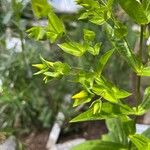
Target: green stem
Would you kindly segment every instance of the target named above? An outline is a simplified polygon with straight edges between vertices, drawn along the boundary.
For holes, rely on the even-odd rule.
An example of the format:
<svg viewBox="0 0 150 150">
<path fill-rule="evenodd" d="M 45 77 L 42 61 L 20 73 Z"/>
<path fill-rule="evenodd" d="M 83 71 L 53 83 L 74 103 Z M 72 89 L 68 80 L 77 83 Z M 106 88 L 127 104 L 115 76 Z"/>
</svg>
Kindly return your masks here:
<svg viewBox="0 0 150 150">
<path fill-rule="evenodd" d="M 132 145 L 132 141 L 131 140 L 129 141 L 128 150 L 131 150 Z"/>
<path fill-rule="evenodd" d="M 141 94 L 140 90 L 141 82 L 141 77 L 139 76 L 137 76 L 137 81 L 136 90 L 136 94 L 137 104 L 136 109 L 138 109 L 138 106 L 141 102 Z M 140 44 L 138 54 L 140 60 L 142 61 L 142 57 L 143 47 L 143 39 L 144 27 L 145 26 L 141 25 L 140 41 Z"/>
</svg>

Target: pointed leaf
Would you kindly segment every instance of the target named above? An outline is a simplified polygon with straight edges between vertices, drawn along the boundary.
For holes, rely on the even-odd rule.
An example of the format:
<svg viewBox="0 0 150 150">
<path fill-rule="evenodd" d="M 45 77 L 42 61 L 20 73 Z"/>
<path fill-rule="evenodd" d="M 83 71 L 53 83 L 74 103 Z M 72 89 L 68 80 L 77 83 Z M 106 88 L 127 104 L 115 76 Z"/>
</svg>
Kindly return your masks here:
<svg viewBox="0 0 150 150">
<path fill-rule="evenodd" d="M 142 3 L 142 5 L 148 20 L 150 23 L 150 1 L 148 0 L 143 0 Z"/>
<path fill-rule="evenodd" d="M 150 87 L 149 87 L 145 89 L 144 95 L 144 99 L 141 104 L 140 104 L 138 108 L 139 112 L 140 115 L 141 113 L 141 115 L 148 111 L 150 108 Z"/>
<path fill-rule="evenodd" d="M 117 25 L 114 29 L 114 34 L 116 38 L 121 39 L 127 35 L 128 31 L 126 26 L 119 22 L 118 23 Z"/>
<path fill-rule="evenodd" d="M 101 111 L 102 106 L 102 102 L 99 98 L 98 100 L 96 100 L 92 103 L 90 107 L 93 107 L 93 111 L 94 109 L 93 114 L 94 114 L 102 112 Z"/>
<path fill-rule="evenodd" d="M 39 69 L 43 69 L 45 66 L 42 64 L 34 64 L 31 66 L 35 67 Z"/>
<path fill-rule="evenodd" d="M 98 140 L 90 140 L 92 141 L 87 141 L 72 148 L 71 150 L 127 150 L 127 147 L 124 146 L 118 143 L 111 142 L 107 142 Z"/>
<path fill-rule="evenodd" d="M 150 76 L 150 67 L 149 66 L 147 67 L 142 67 L 142 68 L 138 73 L 139 76 Z"/>
<path fill-rule="evenodd" d="M 46 31 L 44 27 L 36 26 L 38 27 L 33 27 L 27 30 L 26 32 L 27 32 L 29 37 L 32 38 L 34 38 L 36 40 L 43 40 L 46 36 Z"/>
<path fill-rule="evenodd" d="M 82 91 L 72 96 L 72 99 L 80 99 L 84 98 L 88 96 L 88 93 L 86 91 Z"/>
<path fill-rule="evenodd" d="M 96 43 L 95 46 L 88 46 L 87 51 L 93 55 L 96 56 L 94 55 L 98 55 L 101 49 L 101 43 Z"/>
<path fill-rule="evenodd" d="M 111 56 L 113 54 L 114 50 L 110 50 L 106 52 L 100 59 L 98 63 L 97 68 L 96 70 L 99 75 L 101 75 L 103 69 L 107 62 Z"/>
<path fill-rule="evenodd" d="M 40 56 L 40 58 L 42 62 L 42 64 L 34 64 L 33 66 L 39 69 L 41 71 L 39 71 L 33 75 L 43 74 L 45 76 L 44 79 L 47 83 L 48 80 L 52 80 L 54 78 L 59 78 L 63 76 L 64 75 L 68 75 L 70 71 L 70 66 L 68 64 L 57 61 L 58 62 L 51 62 L 44 59 Z"/>
<path fill-rule="evenodd" d="M 84 29 L 84 40 L 88 42 L 91 41 L 93 41 L 95 37 L 95 32 L 92 31 L 87 29 Z"/>
<path fill-rule="evenodd" d="M 82 104 L 90 102 L 92 99 L 93 95 L 90 94 L 86 91 L 84 90 L 72 96 L 72 98 L 74 101 L 73 107 L 75 107 Z"/>
<path fill-rule="evenodd" d="M 116 103 L 120 100 L 119 99 L 127 97 L 131 95 L 131 93 L 125 91 L 120 89 L 114 85 L 110 82 L 108 81 L 103 77 L 101 78 L 96 78 L 95 82 L 96 82 L 93 87 L 92 89 L 95 94 L 99 95 L 104 98 L 104 99 L 114 103 Z"/>
<path fill-rule="evenodd" d="M 143 69 L 143 65 L 141 61 L 138 58 L 133 52 L 133 50 L 131 50 L 126 40 L 122 40 L 118 39 L 114 36 L 114 30 L 109 24 L 105 24 L 105 28 L 108 35 L 111 40 L 112 44 L 114 47 L 120 54 L 131 67 L 137 74 L 142 72 L 140 71 Z"/>
<path fill-rule="evenodd" d="M 51 11 L 51 7 L 48 3 L 47 0 L 31 0 L 32 4 L 32 6 L 34 13 L 37 18 L 46 17 L 47 17 L 49 12 Z"/>
<path fill-rule="evenodd" d="M 70 121 L 71 122 L 89 121 L 96 120 L 101 120 L 105 119 L 114 118 L 125 115 L 133 114 L 135 113 L 134 110 L 132 110 L 129 106 L 125 105 L 119 106 L 121 105 L 113 104 L 108 102 L 104 102 L 102 105 L 100 113 L 97 112 L 96 114 L 92 113 L 94 112 L 94 107 L 91 107 L 86 111 L 82 113 Z"/>
<path fill-rule="evenodd" d="M 148 23 L 148 19 L 145 13 L 141 3 L 137 0 L 118 0 L 119 3 L 124 10 L 136 23 L 141 24 L 146 24 Z"/>
<path fill-rule="evenodd" d="M 90 22 L 95 23 L 93 24 L 101 25 L 105 23 L 111 16 L 111 5 L 113 3 L 109 0 L 107 4 L 103 5 L 98 3 L 100 2 L 93 0 L 76 0 L 78 4 L 84 7 L 86 11 L 85 13 L 84 11 L 83 15 L 82 13 L 79 19 L 86 19 L 88 18 Z"/>
<path fill-rule="evenodd" d="M 86 51 L 86 47 L 87 48 L 85 45 L 75 42 L 66 42 L 68 43 L 58 44 L 58 45 L 63 51 L 72 55 L 79 57 L 83 55 Z"/>
<path fill-rule="evenodd" d="M 62 37 L 65 32 L 65 28 L 62 21 L 61 21 L 53 11 L 49 11 L 51 12 L 48 14 L 48 21 L 47 32 L 47 36 L 50 40 L 52 43 L 56 41 L 58 38 Z"/>
<path fill-rule="evenodd" d="M 99 7 L 99 5 L 98 1 L 92 0 L 75 0 L 77 3 L 78 4 L 82 6 L 87 9 L 94 9 L 98 7 Z"/>
<path fill-rule="evenodd" d="M 150 150 L 150 139 L 149 139 L 142 135 L 136 134 L 134 135 L 130 135 L 129 137 L 130 139 L 135 145 L 138 149 L 139 150 Z"/>
</svg>

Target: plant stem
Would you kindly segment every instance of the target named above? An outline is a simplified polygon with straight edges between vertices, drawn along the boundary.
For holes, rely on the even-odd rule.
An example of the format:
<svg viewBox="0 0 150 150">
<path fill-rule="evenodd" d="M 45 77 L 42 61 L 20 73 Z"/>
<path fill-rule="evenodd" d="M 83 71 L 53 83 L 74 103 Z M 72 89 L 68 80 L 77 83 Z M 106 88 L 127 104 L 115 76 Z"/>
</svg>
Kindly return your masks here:
<svg viewBox="0 0 150 150">
<path fill-rule="evenodd" d="M 137 76 L 136 92 L 136 94 L 137 104 L 136 109 L 138 109 L 138 106 L 141 102 L 141 94 L 140 90 L 141 84 L 141 77 L 139 76 Z M 144 27 L 142 24 L 141 27 L 140 40 L 140 44 L 138 54 L 140 60 L 142 63 L 142 59 L 143 45 L 143 39 Z"/>
<path fill-rule="evenodd" d="M 129 141 L 128 150 L 131 150 L 132 145 L 132 141 L 131 140 Z"/>
</svg>

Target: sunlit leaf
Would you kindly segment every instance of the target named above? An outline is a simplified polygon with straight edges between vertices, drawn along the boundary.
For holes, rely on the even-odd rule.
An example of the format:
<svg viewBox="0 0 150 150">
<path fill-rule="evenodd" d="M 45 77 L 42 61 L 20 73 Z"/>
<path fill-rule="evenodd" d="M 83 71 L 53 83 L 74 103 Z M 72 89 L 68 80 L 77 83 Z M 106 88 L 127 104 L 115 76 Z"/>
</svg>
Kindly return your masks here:
<svg viewBox="0 0 150 150">
<path fill-rule="evenodd" d="M 109 38 L 110 38 L 113 46 L 120 54 L 125 60 L 137 74 L 143 69 L 143 65 L 141 61 L 138 58 L 133 52 L 133 51 L 129 46 L 129 45 L 125 39 L 121 40 L 115 37 L 114 34 L 114 30 L 109 24 L 105 24 L 105 28 Z"/>
<path fill-rule="evenodd" d="M 147 89 L 146 87 L 144 94 L 144 98 L 142 102 L 139 106 L 138 108 L 139 112 L 139 114 L 144 114 L 146 112 L 150 109 L 150 87 L 148 87 Z"/>
<path fill-rule="evenodd" d="M 87 51 L 93 55 L 96 56 L 94 55 L 98 55 L 101 49 L 101 43 L 97 43 L 93 46 L 88 46 Z"/>
<path fill-rule="evenodd" d="M 51 6 L 48 4 L 47 0 L 31 0 L 32 4 L 32 6 L 34 13 L 37 18 L 46 17 L 47 17 L 49 13 L 51 10 Z"/>
<path fill-rule="evenodd" d="M 101 111 L 102 106 L 102 102 L 99 98 L 98 100 L 96 100 L 92 103 L 90 107 L 93 107 L 93 114 L 100 113 Z"/>
<path fill-rule="evenodd" d="M 118 21 L 117 26 L 115 26 L 114 30 L 114 34 L 116 38 L 121 39 L 127 35 L 128 31 L 126 26 L 119 22 Z"/>
<path fill-rule="evenodd" d="M 99 74 L 97 75 L 101 75 L 103 69 L 107 62 L 111 56 L 113 54 L 114 50 L 109 50 L 111 51 L 108 51 L 102 56 L 98 62 L 96 72 Z"/>
<path fill-rule="evenodd" d="M 104 4 L 100 4 L 98 1 L 92 0 L 76 0 L 77 3 L 85 8 L 85 12 L 81 14 L 82 15 L 78 18 L 81 19 L 89 19 L 89 21 L 95 24 L 100 25 L 104 24 L 111 16 L 111 8 L 112 0 L 111 1 L 109 0 L 108 3 Z"/>
<path fill-rule="evenodd" d="M 87 141 L 76 146 L 71 149 L 72 150 L 86 150 L 84 149 L 89 150 L 127 150 L 127 147 L 122 145 L 122 144 L 111 142 L 102 141 L 98 140 L 90 140 L 92 141 Z"/>
<path fill-rule="evenodd" d="M 93 89 L 92 89 L 94 93 L 104 98 L 104 99 L 109 101 L 115 103 L 119 101 L 119 99 L 127 97 L 131 95 L 132 94 L 128 92 L 120 89 L 114 85 L 110 82 L 108 81 L 103 77 L 99 78 L 96 78 L 95 82 L 96 80 L 96 82 L 93 87 Z"/>
<path fill-rule="evenodd" d="M 118 0 L 118 1 L 121 6 L 130 17 L 137 23 L 142 24 L 146 24 L 148 23 L 148 19 L 143 8 L 141 3 L 137 0 Z"/>
<path fill-rule="evenodd" d="M 59 47 L 65 52 L 78 57 L 82 56 L 86 51 L 87 50 L 87 46 L 86 45 L 75 42 L 68 42 L 66 43 L 58 44 Z"/>
<path fill-rule="evenodd" d="M 101 110 L 98 114 L 98 112 L 94 114 L 93 111 L 94 113 L 94 107 L 91 107 L 86 111 L 82 113 L 70 121 L 71 122 L 77 122 L 86 121 L 101 120 L 112 118 L 118 118 L 116 117 L 127 115 L 136 113 L 128 106 L 126 105 L 120 105 L 122 106 L 115 104 L 113 104 L 108 102 L 104 102 L 102 105 Z"/>
<path fill-rule="evenodd" d="M 148 0 L 143 0 L 142 3 L 142 5 L 143 7 L 148 20 L 150 23 L 150 1 Z"/>
<path fill-rule="evenodd" d="M 149 139 L 142 135 L 136 134 L 134 135 L 130 135 L 129 137 L 130 139 L 135 145 L 138 149 L 139 150 L 143 150 L 141 149 L 145 150 L 149 150 L 150 148 L 150 139 Z"/>
<path fill-rule="evenodd" d="M 85 89 L 90 93 L 93 94 L 91 90 L 92 90 L 95 76 L 94 72 L 89 72 L 81 71 L 76 74 L 75 75 L 75 82 L 80 83 L 83 87 Z"/>
<path fill-rule="evenodd" d="M 150 67 L 149 66 L 147 67 L 142 67 L 142 68 L 138 73 L 139 76 L 150 76 Z"/>
<path fill-rule="evenodd" d="M 87 9 L 94 9 L 100 6 L 99 5 L 99 4 L 97 0 L 75 0 L 77 3 L 78 4 L 82 6 Z"/>
<path fill-rule="evenodd" d="M 36 26 L 38 27 L 33 27 L 27 30 L 26 32 L 27 32 L 29 37 L 32 38 L 34 38 L 36 40 L 41 40 L 46 38 L 46 31 L 44 27 Z"/>
<path fill-rule="evenodd" d="M 53 44 L 53 42 L 54 42 L 59 38 L 63 36 L 64 33 L 65 35 L 65 28 L 62 21 L 61 21 L 53 11 L 51 11 L 48 15 L 48 25 L 46 29 L 47 33 L 46 31 L 47 36 Z"/>
<path fill-rule="evenodd" d="M 42 74 L 44 75 L 44 79 L 47 83 L 48 80 L 52 80 L 54 78 L 59 78 L 63 76 L 64 75 L 68 75 L 70 71 L 70 66 L 68 64 L 57 61 L 58 62 L 51 62 L 46 60 L 41 57 L 42 64 L 34 64 L 33 67 L 35 67 L 39 69 L 41 71 L 39 71 L 35 73 L 33 74 L 35 75 Z"/>
<path fill-rule="evenodd" d="M 92 99 L 93 95 L 89 94 L 87 91 L 83 90 L 84 91 L 81 91 L 78 93 L 72 96 L 72 98 L 74 101 L 73 107 L 75 107 L 82 104 L 90 102 Z"/>
<path fill-rule="evenodd" d="M 84 40 L 88 42 L 89 41 L 93 41 L 95 37 L 95 32 L 94 32 L 90 30 L 84 29 Z"/>
</svg>

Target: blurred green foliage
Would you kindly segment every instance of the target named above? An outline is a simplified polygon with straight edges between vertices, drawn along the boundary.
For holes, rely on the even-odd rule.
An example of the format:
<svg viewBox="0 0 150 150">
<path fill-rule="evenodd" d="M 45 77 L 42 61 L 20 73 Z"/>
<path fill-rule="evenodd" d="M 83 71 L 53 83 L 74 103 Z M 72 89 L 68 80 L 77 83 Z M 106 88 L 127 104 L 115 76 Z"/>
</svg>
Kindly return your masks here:
<svg viewBox="0 0 150 150">
<path fill-rule="evenodd" d="M 64 98 L 64 92 L 70 93 L 73 87 L 64 86 L 66 82 L 64 78 L 61 82 L 56 82 L 50 85 L 45 85 L 40 77 L 34 77 L 33 75 L 35 71 L 32 66 L 35 62 L 38 63 L 40 54 L 45 57 L 48 57 L 55 60 L 63 59 L 63 57 L 56 47 L 54 47 L 47 42 L 41 43 L 32 41 L 26 36 L 26 32 L 27 28 L 36 22 L 33 18 L 33 14 L 31 10 L 30 2 L 24 0 L 20 2 L 16 0 L 8 1 L 1 0 L 0 3 L 0 17 L 2 21 L 0 23 L 0 85 L 1 89 L 0 96 L 0 125 L 1 129 L 12 128 L 16 131 L 19 129 L 31 129 L 32 127 L 41 128 L 50 128 L 55 118 L 56 114 L 59 110 L 62 102 Z M 51 49 L 58 52 L 56 55 Z"/>
</svg>

